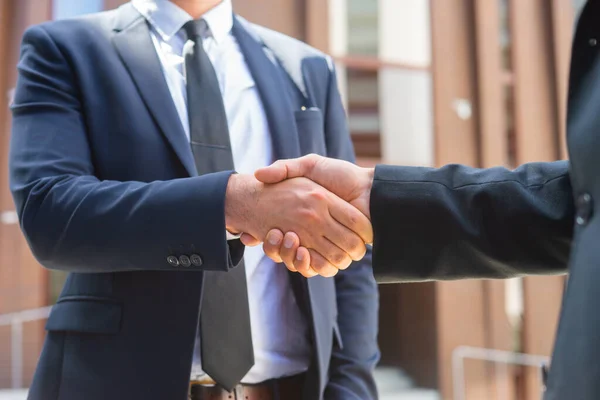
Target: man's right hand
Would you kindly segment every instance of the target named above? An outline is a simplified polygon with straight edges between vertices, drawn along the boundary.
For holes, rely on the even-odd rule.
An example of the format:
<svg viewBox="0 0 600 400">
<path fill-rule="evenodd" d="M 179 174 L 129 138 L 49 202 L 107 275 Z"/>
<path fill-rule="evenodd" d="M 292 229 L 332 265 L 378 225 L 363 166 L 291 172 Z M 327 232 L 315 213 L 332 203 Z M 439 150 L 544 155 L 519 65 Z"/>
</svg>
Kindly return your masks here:
<svg viewBox="0 0 600 400">
<path fill-rule="evenodd" d="M 373 234 L 369 219 L 355 207 L 311 180 L 304 178 L 288 179 L 276 184 L 266 184 L 249 175 L 235 174 L 230 177 L 226 195 L 226 228 L 232 232 L 243 232 L 257 239 L 265 241 L 268 232 L 273 229 L 285 232 L 294 232 L 304 246 L 313 250 L 310 255 L 312 268 L 322 276 L 333 276 L 338 270 L 347 268 L 353 260 L 360 260 L 366 252 L 365 243 L 372 242 Z"/>
<path fill-rule="evenodd" d="M 260 181 L 271 184 L 292 178 L 303 177 L 310 179 L 334 193 L 360 210 L 365 216 L 370 217 L 370 194 L 373 181 L 374 169 L 362 168 L 346 161 L 328 158 L 312 154 L 297 159 L 283 160 L 278 161 L 270 166 L 256 171 L 255 175 Z M 290 271 L 298 272 L 307 277 L 311 277 L 321 273 L 312 261 L 321 257 L 316 249 L 312 249 L 303 242 L 294 231 L 282 231 L 278 229 L 272 229 L 269 233 L 263 247 L 266 254 L 275 261 L 284 263 Z M 258 245 L 257 241 L 247 235 L 242 235 L 242 241 L 248 245 Z"/>
<path fill-rule="evenodd" d="M 325 188 L 356 207 L 366 216 L 370 218 L 370 194 L 374 176 L 374 168 L 363 168 L 349 162 L 325 157 L 314 154 L 310 154 L 296 159 L 282 160 L 277 161 L 270 166 L 257 170 L 254 175 L 259 181 L 271 184 L 280 182 L 286 179 L 305 177 Z"/>
</svg>

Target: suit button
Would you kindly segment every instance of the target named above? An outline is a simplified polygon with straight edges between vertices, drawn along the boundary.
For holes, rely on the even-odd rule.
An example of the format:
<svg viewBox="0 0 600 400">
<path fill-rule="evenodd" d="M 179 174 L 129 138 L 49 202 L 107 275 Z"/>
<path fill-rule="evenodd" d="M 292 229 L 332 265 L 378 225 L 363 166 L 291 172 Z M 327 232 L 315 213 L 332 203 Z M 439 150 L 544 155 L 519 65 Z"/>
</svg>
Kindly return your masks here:
<svg viewBox="0 0 600 400">
<path fill-rule="evenodd" d="M 191 265 L 191 261 L 189 257 L 185 255 L 183 255 L 179 257 L 179 261 L 182 266 L 185 267 L 190 267 Z"/>
<path fill-rule="evenodd" d="M 577 198 L 576 205 L 576 223 L 581 226 L 587 225 L 592 216 L 593 212 L 593 200 L 590 194 L 584 193 Z"/>
<path fill-rule="evenodd" d="M 199 255 L 195 254 L 192 254 L 190 258 L 191 264 L 194 266 L 199 267 L 203 265 L 203 261 L 202 259 Z"/>
<path fill-rule="evenodd" d="M 177 257 L 173 256 L 169 256 L 168 258 L 167 256 L 167 261 L 170 265 L 174 267 L 178 267 L 180 264 L 180 263 Z"/>
</svg>

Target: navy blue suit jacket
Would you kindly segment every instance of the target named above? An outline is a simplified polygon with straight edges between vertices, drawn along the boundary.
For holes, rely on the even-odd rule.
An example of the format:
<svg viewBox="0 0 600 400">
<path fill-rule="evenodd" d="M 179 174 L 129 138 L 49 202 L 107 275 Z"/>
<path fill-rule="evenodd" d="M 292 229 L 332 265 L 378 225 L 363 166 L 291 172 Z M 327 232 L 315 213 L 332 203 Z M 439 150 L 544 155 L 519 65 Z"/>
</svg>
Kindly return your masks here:
<svg viewBox="0 0 600 400">
<path fill-rule="evenodd" d="M 198 176 L 190 150 L 161 71 L 145 20 L 129 3 L 118 10 L 36 26 L 28 30 L 23 39 L 18 81 L 14 100 L 10 166 L 11 188 L 23 231 L 36 258 L 46 267 L 70 272 L 63 291 L 47 322 L 48 334 L 29 396 L 29 400 L 143 400 L 186 399 L 204 270 L 228 271 L 242 258 L 243 247 L 226 242 L 224 218 L 225 190 L 231 171 Z M 256 83 L 267 114 L 277 158 L 290 158 L 313 152 L 352 161 L 353 152 L 332 66 L 327 57 L 304 44 L 236 17 L 234 31 Z M 304 391 L 304 399 L 369 399 L 377 397 L 371 373 L 377 359 L 377 290 L 368 258 L 332 279 L 291 277 L 295 291 L 312 327 L 313 358 Z M 170 266 L 168 256 L 199 254 L 204 264 L 187 268 Z"/>
</svg>

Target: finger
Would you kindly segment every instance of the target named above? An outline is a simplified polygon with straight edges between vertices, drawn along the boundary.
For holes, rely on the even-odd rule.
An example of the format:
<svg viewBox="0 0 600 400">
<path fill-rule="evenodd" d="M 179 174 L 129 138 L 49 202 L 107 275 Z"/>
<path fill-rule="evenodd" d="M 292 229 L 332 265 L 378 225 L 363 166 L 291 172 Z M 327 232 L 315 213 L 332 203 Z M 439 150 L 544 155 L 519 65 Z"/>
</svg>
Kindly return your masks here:
<svg viewBox="0 0 600 400">
<path fill-rule="evenodd" d="M 303 276 L 307 278 L 311 278 L 319 275 L 318 274 L 315 270 L 314 271 L 311 267 L 309 263 L 304 263 L 301 265 L 296 265 L 296 270 Z M 309 255 L 310 257 L 310 252 Z"/>
<path fill-rule="evenodd" d="M 310 268 L 320 275 L 324 277 L 333 277 L 338 273 L 338 269 L 324 258 L 323 256 L 313 249 L 308 249 L 311 259 L 311 263 Z"/>
<path fill-rule="evenodd" d="M 240 236 L 240 240 L 245 246 L 252 247 L 258 246 L 261 242 L 261 241 L 246 233 L 244 233 Z"/>
<path fill-rule="evenodd" d="M 289 178 L 300 177 L 308 177 L 312 169 L 318 160 L 319 156 L 313 154 L 302 157 L 296 159 L 282 160 L 277 161 L 268 167 L 262 168 L 255 171 L 255 178 L 264 183 L 277 183 Z"/>
<path fill-rule="evenodd" d="M 353 261 L 349 254 L 345 251 L 331 242 L 328 238 L 324 237 L 319 237 L 314 240 L 312 247 L 321 256 L 337 269 L 346 269 L 351 263 Z M 332 220 L 333 224 L 337 224 L 336 222 Z M 340 226 L 340 229 L 344 228 Z"/>
<path fill-rule="evenodd" d="M 311 278 L 318 275 L 316 271 L 312 269 L 310 264 L 311 260 L 311 256 L 309 250 L 302 246 L 298 250 L 296 256 L 295 269 L 302 275 L 307 278 Z"/>
<path fill-rule="evenodd" d="M 279 254 L 284 235 L 280 230 L 274 229 L 269 231 L 266 237 L 266 239 L 263 245 L 263 250 L 266 255 L 274 261 L 278 263 L 283 262 Z"/>
<path fill-rule="evenodd" d="M 300 240 L 298 236 L 293 232 L 287 232 L 284 237 L 282 245 L 280 248 L 280 256 L 286 266 L 289 270 L 293 272 L 297 272 L 297 271 L 294 265 L 297 250 L 300 245 Z"/>
<path fill-rule="evenodd" d="M 363 259 L 367 250 L 366 245 L 361 237 L 357 234 L 340 223 L 332 217 L 330 216 L 331 223 L 328 224 L 324 234 L 326 239 L 330 241 L 334 245 L 348 255 L 351 260 L 358 261 Z M 336 261 L 328 257 L 326 258 L 339 267 Z M 321 252 L 322 256 L 326 254 Z"/>
<path fill-rule="evenodd" d="M 294 262 L 294 266 L 297 271 L 303 271 L 312 274 L 312 276 L 316 276 L 316 272 L 310 268 L 310 263 L 311 261 L 310 254 L 307 248 L 300 246 L 297 251 Z"/>
<path fill-rule="evenodd" d="M 331 216 L 338 222 L 361 237 L 363 243 L 373 243 L 373 230 L 371 222 L 364 214 L 355 207 L 338 197 L 332 193 L 329 194 L 330 199 L 329 210 Z M 339 244 L 339 239 L 335 240 L 328 236 L 334 243 Z M 357 255 L 353 252 L 348 254 L 352 254 Z M 365 255 L 364 254 L 358 259 L 360 259 Z M 344 247 L 345 250 L 348 250 Z"/>
</svg>

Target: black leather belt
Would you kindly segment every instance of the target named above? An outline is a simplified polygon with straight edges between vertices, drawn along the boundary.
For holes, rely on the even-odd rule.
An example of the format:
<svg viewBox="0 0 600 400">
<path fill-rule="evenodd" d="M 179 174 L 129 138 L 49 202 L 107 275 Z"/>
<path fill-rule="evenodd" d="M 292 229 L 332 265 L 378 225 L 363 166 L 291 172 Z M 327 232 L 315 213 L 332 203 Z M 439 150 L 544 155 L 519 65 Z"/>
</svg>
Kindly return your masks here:
<svg viewBox="0 0 600 400">
<path fill-rule="evenodd" d="M 306 374 L 301 374 L 290 377 L 270 380 L 263 383 L 250 385 L 242 384 L 237 385 L 231 393 L 226 391 L 217 385 L 206 385 L 200 382 L 191 382 L 190 387 L 190 400 L 301 400 Z"/>
</svg>

